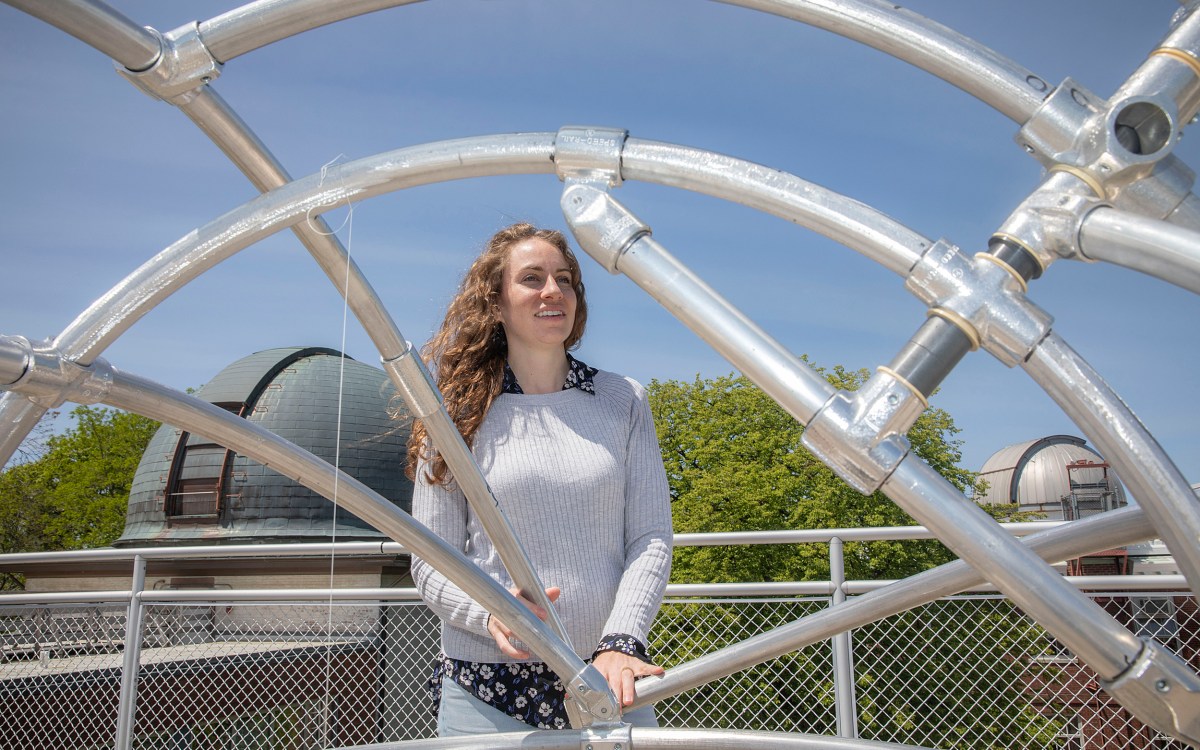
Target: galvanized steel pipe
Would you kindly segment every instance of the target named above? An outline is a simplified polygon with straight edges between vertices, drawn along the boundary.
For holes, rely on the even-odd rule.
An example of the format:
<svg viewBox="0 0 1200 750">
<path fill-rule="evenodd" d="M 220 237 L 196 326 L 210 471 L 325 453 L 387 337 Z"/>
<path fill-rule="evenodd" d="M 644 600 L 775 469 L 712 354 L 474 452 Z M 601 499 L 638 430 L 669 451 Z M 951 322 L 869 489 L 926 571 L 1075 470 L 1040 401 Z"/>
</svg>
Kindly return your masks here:
<svg viewBox="0 0 1200 750">
<path fill-rule="evenodd" d="M 1194 591 L 1200 591 L 1200 505 L 1186 480 L 1139 419 L 1091 366 L 1057 335 L 1052 332 L 1036 349 L 1023 368 L 1081 429 L 1111 464 L 1140 504 L 1171 552 Z"/>
<path fill-rule="evenodd" d="M 1103 207 L 1091 211 L 1084 220 L 1080 232 L 1080 251 L 1089 260 L 1103 261 L 1140 272 L 1200 294 L 1200 233 L 1180 226 L 1112 208 Z"/>
<path fill-rule="evenodd" d="M 110 6 L 97 0 L 2 0 L 7 4 L 54 26 L 89 45 L 133 71 L 140 71 L 153 67 L 162 53 L 161 38 L 155 31 L 141 26 Z"/>
<path fill-rule="evenodd" d="M 661 678 L 638 681 L 635 706 L 653 703 L 834 636 L 840 632 L 853 629 L 979 585 L 985 578 L 965 561 L 957 560 L 847 600 L 844 605 L 824 610 L 669 669 Z M 1041 559 L 1053 562 L 1144 540 L 1154 534 L 1154 528 L 1138 507 L 1131 506 L 1037 533 L 1022 541 Z"/>
</svg>

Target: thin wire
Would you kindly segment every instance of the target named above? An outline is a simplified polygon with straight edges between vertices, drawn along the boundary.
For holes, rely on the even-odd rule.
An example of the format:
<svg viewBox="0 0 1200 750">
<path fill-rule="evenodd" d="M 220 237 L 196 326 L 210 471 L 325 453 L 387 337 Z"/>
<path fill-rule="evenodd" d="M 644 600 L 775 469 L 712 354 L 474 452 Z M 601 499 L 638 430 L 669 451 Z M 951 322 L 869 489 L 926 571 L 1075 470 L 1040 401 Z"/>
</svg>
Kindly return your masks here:
<svg viewBox="0 0 1200 750">
<path fill-rule="evenodd" d="M 353 224 L 353 204 L 347 201 L 347 215 L 341 226 L 332 234 L 346 228 L 346 260 L 342 287 L 343 304 L 341 328 L 339 375 L 337 397 L 333 493 L 332 501 L 331 540 L 327 611 L 327 642 L 325 652 L 325 704 L 323 714 L 323 734 L 326 746 L 331 747 L 331 705 L 332 681 L 333 616 L 337 526 L 342 426 L 348 318 L 349 281 L 352 258 Z M 340 154 L 321 168 L 321 183 L 323 184 L 328 168 L 344 156 Z"/>
</svg>

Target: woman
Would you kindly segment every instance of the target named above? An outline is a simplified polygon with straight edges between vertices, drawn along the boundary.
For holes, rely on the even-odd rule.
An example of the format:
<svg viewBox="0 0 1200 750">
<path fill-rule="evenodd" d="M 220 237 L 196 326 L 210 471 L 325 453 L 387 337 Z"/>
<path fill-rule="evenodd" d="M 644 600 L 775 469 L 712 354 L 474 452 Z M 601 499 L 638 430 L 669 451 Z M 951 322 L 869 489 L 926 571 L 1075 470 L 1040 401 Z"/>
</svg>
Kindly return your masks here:
<svg viewBox="0 0 1200 750">
<path fill-rule="evenodd" d="M 448 411 L 471 449 L 498 501 L 526 549 L 577 651 L 604 675 L 621 706 L 632 704 L 635 679 L 664 671 L 646 657 L 645 642 L 669 575 L 671 555 L 670 507 L 666 480 L 645 391 L 636 381 L 586 365 L 567 354 L 581 339 L 588 314 L 579 266 L 562 233 L 517 223 L 496 233 L 466 275 L 438 331 L 425 350 Z M 562 682 L 513 638 L 512 631 L 423 561 L 413 559 L 413 574 L 420 594 L 442 620 L 442 651 L 432 683 L 440 736 L 567 726 Z M 488 539 L 419 422 L 409 443 L 408 469 L 414 480 L 413 515 L 511 590 L 513 584 Z M 657 725 L 651 706 L 624 713 L 624 720 L 639 725 Z M 547 615 L 521 597 L 543 619 Z"/>
</svg>

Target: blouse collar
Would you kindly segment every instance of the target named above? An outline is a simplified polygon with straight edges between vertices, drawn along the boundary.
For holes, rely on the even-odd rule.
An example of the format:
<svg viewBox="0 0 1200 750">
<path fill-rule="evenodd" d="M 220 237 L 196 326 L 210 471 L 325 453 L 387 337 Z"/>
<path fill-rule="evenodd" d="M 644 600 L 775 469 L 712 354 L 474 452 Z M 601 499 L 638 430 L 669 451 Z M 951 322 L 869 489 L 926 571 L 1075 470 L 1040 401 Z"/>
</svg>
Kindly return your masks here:
<svg viewBox="0 0 1200 750">
<path fill-rule="evenodd" d="M 568 371 L 561 391 L 576 388 L 595 396 L 594 376 L 598 373 L 597 368 L 591 367 L 567 353 Z M 504 378 L 501 392 L 506 394 L 525 395 L 510 366 L 505 361 L 504 370 Z"/>
</svg>

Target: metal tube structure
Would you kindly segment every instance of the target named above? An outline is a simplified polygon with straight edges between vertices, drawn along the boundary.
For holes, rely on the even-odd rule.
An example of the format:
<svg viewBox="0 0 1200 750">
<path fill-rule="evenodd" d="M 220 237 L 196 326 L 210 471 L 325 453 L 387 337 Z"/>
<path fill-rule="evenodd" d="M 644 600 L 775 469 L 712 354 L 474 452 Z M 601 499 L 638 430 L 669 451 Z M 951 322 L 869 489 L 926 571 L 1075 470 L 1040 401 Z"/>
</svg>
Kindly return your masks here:
<svg viewBox="0 0 1200 750">
<path fill-rule="evenodd" d="M 143 602 L 175 603 L 184 602 L 257 602 L 336 601 L 359 602 L 420 602 L 420 594 L 414 588 L 317 588 L 313 589 L 238 589 L 215 592 L 204 590 L 178 590 L 144 591 L 141 596 Z M 669 584 L 664 595 L 668 598 L 766 597 L 829 597 L 835 588 L 831 581 L 711 584 Z M 1066 580 L 1081 591 L 1118 592 L 1123 595 L 1133 592 L 1178 591 L 1188 588 L 1186 580 L 1180 575 L 1113 576 L 1063 576 Z M 70 604 L 127 604 L 131 596 L 130 592 L 81 591 L 77 592 L 47 592 L 27 594 L 5 594 L 0 600 L 0 608 L 25 605 Z M 898 584 L 896 580 L 874 579 L 845 581 L 840 588 L 848 595 L 859 595 L 873 592 Z M 955 593 L 991 594 L 999 592 L 994 585 L 980 583 Z"/>
<path fill-rule="evenodd" d="M 534 133 L 461 139 L 399 149 L 331 168 L 323 181 L 317 174 L 290 182 L 198 228 L 150 259 L 78 316 L 53 342 L 67 358 L 86 365 L 151 309 L 206 270 L 266 236 L 301 223 L 309 215 L 391 191 L 443 181 L 492 175 L 545 173 L 553 170 L 554 134 Z M 719 197 L 731 197 L 742 189 L 742 203 L 773 205 L 776 214 L 844 242 L 899 273 L 907 273 L 929 241 L 880 213 L 830 191 L 825 191 L 793 176 L 709 152 L 629 139 L 622 158 L 623 168 L 645 180 L 669 185 L 677 183 Z M 7 460 L 46 410 L 16 393 L 0 393 L 0 459 Z M 710 169 L 690 178 L 685 158 L 699 156 Z M 219 108 L 219 101 L 200 98 L 199 108 Z"/>
<path fill-rule="evenodd" d="M 890 3 L 844 0 L 836 4 L 797 0 L 721 0 L 726 3 L 779 16 L 827 30 L 892 55 L 934 75 L 976 97 L 1017 122 L 1025 122 L 1052 87 L 1030 71 L 981 44 L 925 17 Z M 351 17 L 409 3 L 416 0 L 353 0 L 334 4 L 313 0 L 260 0 L 200 23 L 199 28 L 205 45 L 221 63 L 304 31 Z"/>
<path fill-rule="evenodd" d="M 680 188 L 741 204 L 801 225 L 862 254 L 902 277 L 906 275 L 933 242 L 876 209 L 785 172 L 751 162 L 690 147 L 630 137 L 621 152 L 621 175 L 623 179 L 643 181 Z"/>
<path fill-rule="evenodd" d="M 928 750 L 918 746 L 817 735 L 710 729 L 669 729 L 633 727 L 624 744 L 608 738 L 592 738 L 575 732 L 546 730 L 404 741 L 345 747 L 337 750 L 579 750 L 584 747 L 599 750 L 731 750 Z"/>
<path fill-rule="evenodd" d="M 526 597 L 549 613 L 548 624 L 560 638 L 567 639 L 566 629 L 518 538 L 504 515 L 449 415 L 445 411 L 423 363 L 416 357 L 366 277 L 321 217 L 293 225 L 294 232 L 345 300 L 374 343 L 384 364 L 409 354 L 410 368 L 386 367 L 387 372 L 411 411 L 425 422 L 434 444 L 441 452 L 489 537 L 495 540 L 496 550 L 512 579 Z M 247 126 L 210 87 L 204 86 L 192 97 L 185 98 L 179 106 L 250 179 L 261 192 L 287 184 L 292 177 Z M 572 708 L 572 725 L 582 726 L 582 717 Z"/>
<path fill-rule="evenodd" d="M 1096 671 L 1105 680 L 1118 680 L 1148 649 L 1101 608 L 1075 590 L 1022 545 L 1004 534 L 987 514 L 911 453 L 904 455 L 883 482 L 882 490 L 907 512 L 935 532 L 950 549 L 986 574 L 988 579 Z M 820 393 L 817 375 L 798 361 L 790 362 L 779 346 L 687 270 L 648 235 L 648 227 L 592 184 L 568 184 L 561 201 L 565 216 L 581 247 L 610 270 L 624 273 L 704 339 L 802 423 L 808 423 L 819 408 L 813 393 Z M 1172 677 L 1184 682 L 1183 691 L 1192 692 L 1197 681 L 1189 667 L 1174 668 L 1179 658 L 1162 651 L 1152 656 L 1171 664 Z M 1148 709 L 1142 697 L 1114 695 L 1133 704 L 1134 711 Z M 812 387 L 807 392 L 798 383 Z"/>
<path fill-rule="evenodd" d="M 889 2 L 848 2 L 824 3 L 801 0 L 720 0 L 725 3 L 746 7 L 819 27 L 874 48 L 909 63 L 946 81 L 981 100 L 1016 122 L 1024 123 L 1053 86 L 1030 71 L 981 44 L 897 4 Z"/>
<path fill-rule="evenodd" d="M 861 596 L 849 599 L 843 605 L 829 608 L 672 668 L 660 678 L 638 681 L 635 706 L 653 703 L 831 637 L 837 634 L 977 586 L 984 581 L 983 576 L 964 561 L 958 560 L 893 583 Z M 1153 527 L 1137 507 L 1128 507 L 1034 534 L 1022 541 L 1035 554 L 1046 561 L 1057 561 L 1142 540 L 1153 533 Z"/>
<path fill-rule="evenodd" d="M 0 554 L 0 570 L 19 571 L 24 566 L 40 563 L 63 563 L 79 565 L 107 561 L 132 561 L 134 557 L 140 555 L 147 559 L 208 559 L 294 557 L 328 557 L 332 554 L 344 558 L 380 555 L 397 556 L 407 554 L 407 549 L 396 541 L 358 542 L 275 544 L 269 546 L 250 544 L 209 546 L 120 548 L 106 548 L 45 552 Z M 674 547 L 781 544 L 827 543 L 835 536 L 850 541 L 936 539 L 930 531 L 920 526 L 892 527 L 877 527 L 675 534 Z M 1002 523 L 1001 527 L 1014 536 L 1024 536 L 1063 526 L 1066 521 Z"/>
<path fill-rule="evenodd" d="M 1193 590 L 1200 590 L 1200 508 L 1190 486 L 1153 437 L 1132 411 L 1092 368 L 1059 337 L 1052 332 L 1038 347 L 1023 368 L 1085 433 L 1121 476 L 1172 553 Z"/>
<path fill-rule="evenodd" d="M 144 590 L 146 573 L 146 559 L 138 555 L 134 560 L 131 593 L 127 614 L 118 709 L 118 722 L 114 746 L 116 750 L 128 750 L 132 745 L 132 731 L 136 715 L 137 686 L 142 638 L 142 629 L 143 610 L 140 597 Z"/>
<path fill-rule="evenodd" d="M 993 520 L 978 506 L 967 500 L 943 478 L 925 464 L 909 455 L 884 484 L 884 491 L 913 517 L 931 528 L 952 551 L 982 572 L 984 576 L 1104 678 L 1109 679 L 1123 672 L 1141 650 L 1142 643 L 1093 602 L 1082 596 L 1020 543 L 1006 536 L 1002 542 Z"/>
<path fill-rule="evenodd" d="M 40 0 L 3 0 L 9 5 L 25 12 L 75 37 L 134 71 L 140 71 L 152 67 L 162 54 L 161 37 L 154 31 L 141 26 L 106 4 L 95 0 L 59 0 L 53 3 Z"/>
<path fill-rule="evenodd" d="M 835 704 L 835 717 L 838 737 L 857 738 L 857 706 L 855 696 L 855 680 L 849 631 L 844 631 L 832 637 L 834 676 Z M 846 601 L 843 541 L 835 536 L 829 543 L 830 567 L 830 575 L 832 586 L 831 608 L 844 605 Z"/>
<path fill-rule="evenodd" d="M 203 272 L 260 239 L 305 220 L 310 211 L 315 214 L 380 192 L 463 177 L 551 171 L 552 135 L 525 134 L 449 141 L 390 152 L 330 170 L 329 184 L 316 175 L 290 183 L 252 201 L 191 232 L 142 265 L 79 315 L 52 343 L 68 359 L 86 365 L 145 314 Z M 47 409 L 16 393 L 0 393 L 0 460 L 6 462 Z M 346 174 L 355 173 L 356 184 L 347 184 Z"/>
<path fill-rule="evenodd" d="M 806 423 L 834 393 L 834 389 L 821 377 L 689 270 L 650 236 L 648 228 L 605 192 L 586 184 L 567 185 L 560 200 L 568 224 L 582 249 L 611 271 L 626 275 L 747 376 L 801 423 Z"/>
<path fill-rule="evenodd" d="M 485 575 L 462 554 L 359 481 L 341 473 L 317 457 L 250 422 L 207 403 L 146 380 L 109 369 L 109 386 L 102 403 L 139 413 L 165 423 L 187 425 L 190 432 L 208 437 L 274 470 L 327 497 L 331 497 L 336 473 L 340 502 L 351 512 L 397 541 L 455 581 L 475 600 L 504 620 L 533 651 L 564 679 L 572 696 L 589 708 L 593 718 L 611 722 L 617 715 L 614 699 L 603 677 L 595 669 L 585 664 L 563 640 L 511 596 L 497 581 Z M 38 390 L 37 373 L 22 372 L 11 364 L 11 358 L 0 358 L 0 382 L 17 382 L 7 388 Z"/>
<path fill-rule="evenodd" d="M 417 357 L 341 245 L 300 220 L 345 203 L 417 184 L 469 176 L 551 171 L 556 147 L 539 134 L 464 140 L 391 152 L 295 182 L 209 86 L 208 75 L 169 82 L 167 99 L 181 107 L 267 195 L 201 228 L 156 256 L 83 314 L 46 348 L 0 341 L 0 380 L 27 398 L 5 394 L 0 403 L 0 458 L 7 459 L 47 406 L 82 396 L 187 426 L 278 469 L 321 492 L 334 471 L 290 445 L 265 439 L 235 417 L 213 414 L 198 402 L 111 370 L 95 368 L 87 383 L 75 377 L 139 317 L 213 264 L 285 226 L 292 226 L 366 326 L 397 386 L 427 426 L 478 511 L 495 503 Z M 999 528 L 925 464 L 903 451 L 877 475 L 886 492 L 1097 671 L 1115 696 L 1152 724 L 1197 741 L 1197 703 L 1183 694 L 1200 695 L 1196 675 L 1154 645 L 1133 637 Z M 1190 180 L 1168 151 L 1180 123 L 1200 109 L 1200 18 L 1195 13 L 1182 19 L 1160 47 L 1117 93 L 1101 136 L 1127 137 L 1100 158 L 1117 158 L 1124 173 L 1108 186 L 1085 171 L 1105 162 L 1055 165 L 1096 188 L 1098 196 L 1188 226 L 1200 226 Z M 914 267 L 930 243 L 875 211 L 773 170 L 671 145 L 629 141 L 620 159 L 622 177 L 644 177 L 691 189 L 706 189 L 787 218 L 794 217 L 903 275 Z M 1178 471 L 1115 394 L 1053 333 L 1035 347 L 1024 366 L 1121 471 L 1193 585 L 1200 583 L 1200 510 Z M 612 270 L 626 273 L 805 424 L 840 395 L 672 257 L 642 227 L 615 249 L 579 242 Z M 810 23 L 870 45 L 939 75 L 1022 123 L 1035 116 L 1051 89 L 1044 81 L 965 37 L 891 4 L 858 0 L 833 4 L 798 0 L 726 0 L 735 4 Z M 307 0 L 262 0 L 176 35 L 144 30 L 97 1 L 69 0 L 47 9 L 24 0 L 9 1 L 117 57 L 130 71 L 170 68 L 156 63 L 187 45 L 183 66 L 212 65 L 315 26 L 406 2 L 356 0 L 336 5 Z M 603 679 L 509 597 L 462 567 L 466 559 L 446 552 L 374 494 L 341 478 L 353 500 L 346 505 L 383 531 L 432 552 L 431 564 L 448 567 L 470 595 L 505 618 L 568 683 L 573 695 L 607 721 L 617 714 Z M 1199 291 L 1200 273 L 1193 233 L 1100 207 L 1080 225 L 1079 245 L 1092 244 L 1092 259 L 1109 260 Z M 931 390 L 966 350 L 940 322 L 897 359 Z M 501 514 L 484 523 L 517 581 L 536 600 L 543 591 Z M 846 447 L 834 459 L 856 456 L 847 430 L 834 425 L 832 441 Z M 563 195 L 569 219 L 568 198 L 589 187 L 575 183 Z M 26 362 L 9 356 L 27 349 Z M 139 603 L 136 583 L 129 610 Z"/>
<path fill-rule="evenodd" d="M 200 23 L 199 30 L 205 44 L 215 57 L 223 63 L 259 48 L 315 28 L 353 17 L 394 7 L 416 3 L 422 0 L 342 0 L 334 4 L 323 0 L 291 0 L 287 2 L 276 0 L 257 0 Z"/>
<path fill-rule="evenodd" d="M 1200 680 L 1190 665 L 1155 641 L 1134 636 L 1103 609 L 1050 570 L 1018 541 L 996 533 L 995 522 L 978 506 L 965 498 L 933 469 L 910 454 L 885 481 L 883 489 L 898 505 L 938 534 L 946 546 L 980 570 L 1015 603 L 1096 672 L 1100 686 L 1149 726 L 1190 742 L 1200 742 Z"/>
<path fill-rule="evenodd" d="M 322 217 L 312 217 L 294 225 L 293 231 L 343 297 L 385 360 L 400 356 L 407 348 L 407 343 L 372 286 Z M 178 106 L 230 159 L 262 193 L 291 182 L 291 176 L 241 119 L 209 85 L 197 90 L 197 95 Z"/>
<path fill-rule="evenodd" d="M 1137 271 L 1200 294 L 1200 233 L 1167 222 L 1144 217 L 1117 209 L 1104 207 L 1093 210 L 1085 219 L 1080 230 L 1080 251 L 1090 260 L 1102 261 Z"/>
</svg>

